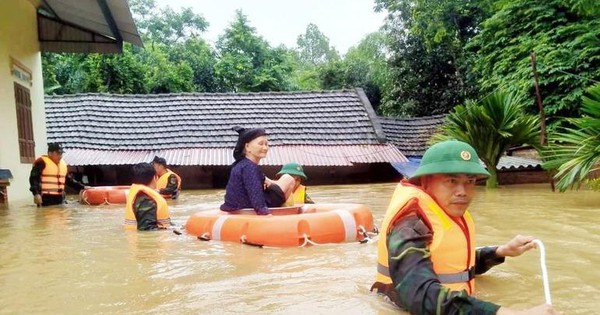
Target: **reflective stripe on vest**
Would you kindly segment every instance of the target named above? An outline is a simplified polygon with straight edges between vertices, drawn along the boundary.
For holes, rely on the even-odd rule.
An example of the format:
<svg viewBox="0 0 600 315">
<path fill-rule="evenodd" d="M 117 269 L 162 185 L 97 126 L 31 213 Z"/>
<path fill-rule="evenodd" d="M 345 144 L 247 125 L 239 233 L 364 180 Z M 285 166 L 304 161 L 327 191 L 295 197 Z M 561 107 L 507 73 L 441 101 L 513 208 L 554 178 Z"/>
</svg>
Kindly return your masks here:
<svg viewBox="0 0 600 315">
<path fill-rule="evenodd" d="M 283 206 L 293 206 L 296 204 L 304 205 L 305 201 L 306 191 L 306 187 L 300 184 L 297 188 L 290 196 L 286 201 Z"/>
<path fill-rule="evenodd" d="M 66 163 L 61 159 L 58 165 L 53 161 L 46 155 L 39 157 L 45 162 L 45 166 L 41 174 L 41 193 L 49 195 L 62 195 L 65 187 L 66 179 L 67 174 L 68 170 Z"/>
<path fill-rule="evenodd" d="M 473 267 L 468 270 L 453 274 L 442 274 L 438 275 L 440 282 L 445 283 L 451 284 L 454 283 L 460 283 L 467 282 L 473 279 L 474 279 L 475 273 L 475 268 Z"/>
<path fill-rule="evenodd" d="M 170 224 L 170 219 L 166 200 L 156 191 L 144 185 L 136 184 L 132 184 L 127 196 L 127 200 L 125 210 L 125 217 L 124 224 L 128 227 L 137 228 L 137 220 L 133 209 L 136 197 L 140 191 L 149 196 L 156 204 L 156 219 L 158 228 L 167 228 Z"/>
<path fill-rule="evenodd" d="M 474 268 L 472 268 L 467 271 L 463 271 L 458 273 L 452 274 L 439 274 L 438 279 L 443 283 L 456 283 L 465 282 L 469 281 L 474 278 Z M 379 263 L 377 265 L 377 272 L 382 274 L 385 276 L 390 277 L 389 268 Z"/>
<path fill-rule="evenodd" d="M 170 175 L 175 175 L 175 176 L 177 180 L 177 188 L 178 192 L 180 190 L 181 182 L 180 176 L 173 172 L 169 169 L 167 169 L 165 174 L 164 174 L 157 179 L 156 183 L 156 187 L 158 190 L 166 188 L 169 182 L 168 182 Z M 168 197 L 170 199 L 171 195 L 163 195 L 163 197 Z"/>
<path fill-rule="evenodd" d="M 429 247 L 434 270 L 442 284 L 452 290 L 459 291 L 465 289 L 470 294 L 474 291 L 473 270 L 475 257 L 474 228 L 472 218 L 467 210 L 462 218 L 454 219 L 447 215 L 431 197 L 418 187 L 411 184 L 406 181 L 402 181 L 398 185 L 393 195 L 389 206 L 384 217 L 380 231 L 386 233 L 378 239 L 378 261 L 376 281 L 386 284 L 392 283 L 389 272 L 388 259 L 387 238 L 392 228 L 391 224 L 403 214 L 411 200 L 415 200 L 423 212 L 419 215 L 432 227 L 433 239 Z"/>
</svg>

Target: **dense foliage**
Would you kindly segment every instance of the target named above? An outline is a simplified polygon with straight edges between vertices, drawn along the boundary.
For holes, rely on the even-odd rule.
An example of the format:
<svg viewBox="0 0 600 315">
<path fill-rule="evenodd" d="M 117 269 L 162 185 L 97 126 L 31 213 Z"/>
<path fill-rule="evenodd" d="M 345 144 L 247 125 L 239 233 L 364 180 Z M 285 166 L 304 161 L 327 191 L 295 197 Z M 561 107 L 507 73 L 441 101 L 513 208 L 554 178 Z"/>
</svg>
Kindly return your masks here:
<svg viewBox="0 0 600 315">
<path fill-rule="evenodd" d="M 562 116 L 576 117 L 579 113 L 583 88 L 595 80 L 600 82 L 600 8 L 594 0 L 534 0 L 528 1 L 506 0 L 375 0 L 375 8 L 388 14 L 381 31 L 368 35 L 344 54 L 340 54 L 315 24 L 309 24 L 303 34 L 297 35 L 297 47 L 273 47 L 259 35 L 243 12 L 239 11 L 216 43 L 209 43 L 202 37 L 209 25 L 202 15 L 187 8 L 176 11 L 168 7 L 157 7 L 155 0 L 131 0 L 130 5 L 145 45 L 144 49 L 125 44 L 123 54 L 111 55 L 43 54 L 45 88 L 47 92 L 59 94 L 87 92 L 132 93 L 285 91 L 363 88 L 379 114 L 391 116 L 422 116 L 445 113 L 468 100 L 480 99 L 498 88 L 518 91 L 527 97 L 528 112 L 536 112 L 529 54 L 533 50 L 537 55 L 540 86 L 545 108 L 551 122 Z"/>
<path fill-rule="evenodd" d="M 531 96 L 535 95 L 530 62 L 530 53 L 535 51 L 540 81 L 540 87 L 546 113 L 551 117 L 578 115 L 583 89 L 591 84 L 589 80 L 600 80 L 600 12 L 580 11 L 584 1 L 546 0 L 512 1 L 502 1 L 494 14 L 482 24 L 480 33 L 468 43 L 467 48 L 473 52 L 472 59 L 473 71 L 483 92 L 487 93 L 501 86 L 508 89 L 514 89 Z M 532 111 L 536 109 L 533 100 L 528 108 Z"/>
<path fill-rule="evenodd" d="M 126 94 L 142 93 L 213 92 L 244 92 L 347 89 L 362 87 L 375 107 L 381 99 L 381 88 L 387 84 L 385 45 L 383 34 L 375 33 L 368 36 L 342 58 L 323 33 L 313 23 L 307 26 L 305 34 L 299 35 L 297 40 L 298 48 L 273 47 L 258 34 L 245 15 L 240 10 L 215 44 L 211 44 L 201 37 L 209 25 L 202 16 L 187 8 L 177 12 L 170 8 L 158 8 L 154 0 L 131 0 L 130 4 L 145 45 L 143 49 L 125 43 L 123 53 L 114 55 L 90 54 L 43 54 L 44 78 L 46 93 L 67 94 L 89 92 L 100 92 Z"/>
<path fill-rule="evenodd" d="M 525 114 L 525 98 L 517 93 L 507 93 L 500 90 L 486 97 L 479 103 L 469 101 L 464 105 L 456 106 L 446 117 L 446 122 L 442 127 L 439 134 L 435 135 L 432 140 L 437 141 L 452 139 L 460 140 L 471 144 L 481 159 L 485 164 L 490 174 L 486 184 L 488 188 L 497 188 L 497 166 L 502 155 L 511 147 L 524 144 L 539 148 L 539 120 L 537 116 Z"/>
<path fill-rule="evenodd" d="M 587 94 L 583 96 L 582 117 L 568 119 L 569 125 L 557 128 L 549 137 L 550 145 L 547 149 L 543 151 L 545 160 L 544 167 L 553 170 L 557 170 L 555 177 L 557 187 L 561 192 L 574 187 L 585 181 L 589 173 L 600 169 L 600 84 L 596 84 L 587 90 Z"/>
<path fill-rule="evenodd" d="M 391 54 L 389 61 L 392 81 L 391 89 L 384 92 L 384 104 L 381 111 L 388 115 L 411 116 L 424 116 L 449 112 L 455 106 L 470 98 L 476 98 L 477 87 L 466 62 L 464 46 L 477 32 L 479 25 L 488 15 L 485 1 L 437 0 L 376 0 L 377 9 L 387 11 L 388 15 L 385 27 L 386 34 L 389 39 Z"/>
<path fill-rule="evenodd" d="M 558 170 L 559 188 L 564 189 L 582 180 L 597 163 L 597 119 L 597 94 L 592 90 L 581 106 L 584 88 L 600 80 L 600 7 L 596 0 L 375 0 L 375 10 L 388 12 L 381 31 L 368 35 L 344 54 L 340 54 L 315 24 L 308 24 L 304 34 L 297 35 L 297 47 L 273 47 L 259 35 L 245 15 L 240 10 L 215 44 L 202 38 L 209 25 L 202 15 L 187 8 L 176 11 L 168 7 L 158 8 L 154 0 L 129 0 L 145 48 L 140 48 L 125 44 L 122 54 L 111 55 L 89 54 L 58 54 L 44 53 L 42 57 L 44 85 L 47 93 L 62 94 L 89 92 L 119 93 L 238 92 L 350 89 L 361 86 L 378 114 L 389 116 L 425 116 L 450 112 L 445 133 L 473 144 L 490 170 L 494 171 L 501 153 L 510 145 L 535 144 L 536 119 L 523 113 L 537 114 L 530 54 L 535 53 L 541 95 L 548 121 L 556 130 L 546 167 Z M 566 127 L 560 127 L 562 117 L 568 118 Z M 495 186 L 495 173 L 489 184 Z"/>
</svg>

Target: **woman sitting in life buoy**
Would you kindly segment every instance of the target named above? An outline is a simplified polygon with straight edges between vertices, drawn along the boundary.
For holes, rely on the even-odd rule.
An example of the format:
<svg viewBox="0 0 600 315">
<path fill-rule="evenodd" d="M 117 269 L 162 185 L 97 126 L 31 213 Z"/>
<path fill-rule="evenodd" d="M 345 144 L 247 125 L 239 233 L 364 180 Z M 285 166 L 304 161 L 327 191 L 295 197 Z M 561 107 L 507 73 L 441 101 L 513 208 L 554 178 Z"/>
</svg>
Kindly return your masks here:
<svg viewBox="0 0 600 315">
<path fill-rule="evenodd" d="M 125 212 L 125 226 L 139 230 L 151 230 L 164 229 L 168 228 L 171 224 L 166 200 L 155 190 L 156 185 L 155 172 L 153 166 L 149 163 L 140 163 L 133 166 L 133 181 L 127 197 Z"/>
<path fill-rule="evenodd" d="M 267 178 L 258 165 L 261 159 L 265 158 L 269 148 L 265 130 L 261 128 L 251 129 L 245 129 L 237 126 L 233 128 L 239 135 L 233 154 L 235 161 L 232 166 L 229 180 L 226 187 L 226 191 L 223 203 L 220 208 L 223 211 L 231 212 L 245 208 L 253 208 L 258 215 L 266 215 L 271 214 L 269 207 L 281 207 L 290 196 L 293 190 L 295 183 L 294 179 L 288 174 L 284 174 L 276 181 Z"/>
</svg>

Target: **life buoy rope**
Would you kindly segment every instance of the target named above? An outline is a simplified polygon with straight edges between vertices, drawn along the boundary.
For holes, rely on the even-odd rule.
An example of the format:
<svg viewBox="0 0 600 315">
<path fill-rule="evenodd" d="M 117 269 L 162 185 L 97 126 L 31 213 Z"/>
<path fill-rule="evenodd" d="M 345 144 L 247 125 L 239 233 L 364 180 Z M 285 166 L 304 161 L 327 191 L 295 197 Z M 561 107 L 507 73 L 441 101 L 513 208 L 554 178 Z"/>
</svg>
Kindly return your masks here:
<svg viewBox="0 0 600 315">
<path fill-rule="evenodd" d="M 367 243 L 371 243 L 376 241 L 379 233 L 378 228 L 374 227 L 372 232 L 367 231 L 362 225 L 359 225 L 358 228 L 359 233 L 363 236 L 363 239 L 358 242 L 362 244 Z"/>
<path fill-rule="evenodd" d="M 209 241 L 211 240 L 210 235 L 208 232 L 206 232 L 201 235 L 197 237 L 200 240 L 205 241 Z"/>
<path fill-rule="evenodd" d="M 541 240 L 537 239 L 531 241 L 536 244 L 540 250 L 540 261 L 542 273 L 543 282 L 546 304 L 551 305 L 551 297 L 550 293 L 549 282 L 546 265 L 545 260 L 545 248 Z"/>
<path fill-rule="evenodd" d="M 303 244 L 298 247 L 304 247 L 308 245 L 309 244 L 315 246 L 323 245 L 324 244 L 320 244 L 309 239 L 311 238 L 305 233 L 304 235 L 303 233 L 304 240 Z"/>
</svg>

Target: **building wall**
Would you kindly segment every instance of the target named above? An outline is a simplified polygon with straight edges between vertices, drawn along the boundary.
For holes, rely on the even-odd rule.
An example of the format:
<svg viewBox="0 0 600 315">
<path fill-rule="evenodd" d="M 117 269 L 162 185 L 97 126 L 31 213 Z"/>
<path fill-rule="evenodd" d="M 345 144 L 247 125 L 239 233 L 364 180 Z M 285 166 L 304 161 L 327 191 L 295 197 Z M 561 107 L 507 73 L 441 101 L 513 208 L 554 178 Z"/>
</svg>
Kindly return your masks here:
<svg viewBox="0 0 600 315">
<path fill-rule="evenodd" d="M 547 171 L 541 170 L 514 170 L 512 171 L 502 171 L 498 172 L 498 183 L 501 185 L 525 184 L 534 183 L 550 183 L 551 175 Z"/>
<path fill-rule="evenodd" d="M 11 1 L 3 1 L 0 10 L 0 136 L 0 168 L 9 169 L 12 173 L 13 177 L 8 188 L 8 203 L 18 200 L 31 197 L 28 180 L 31 164 L 27 163 L 21 163 L 19 149 L 15 99 L 14 92 L 14 82 L 18 82 L 29 89 L 31 95 L 33 127 L 36 155 L 42 154 L 47 150 L 44 106 L 43 99 L 43 85 L 37 28 L 36 10 L 29 0 L 15 0 Z M 28 82 L 21 81 L 11 74 L 11 65 L 15 61 L 32 73 L 32 80 Z"/>
</svg>

